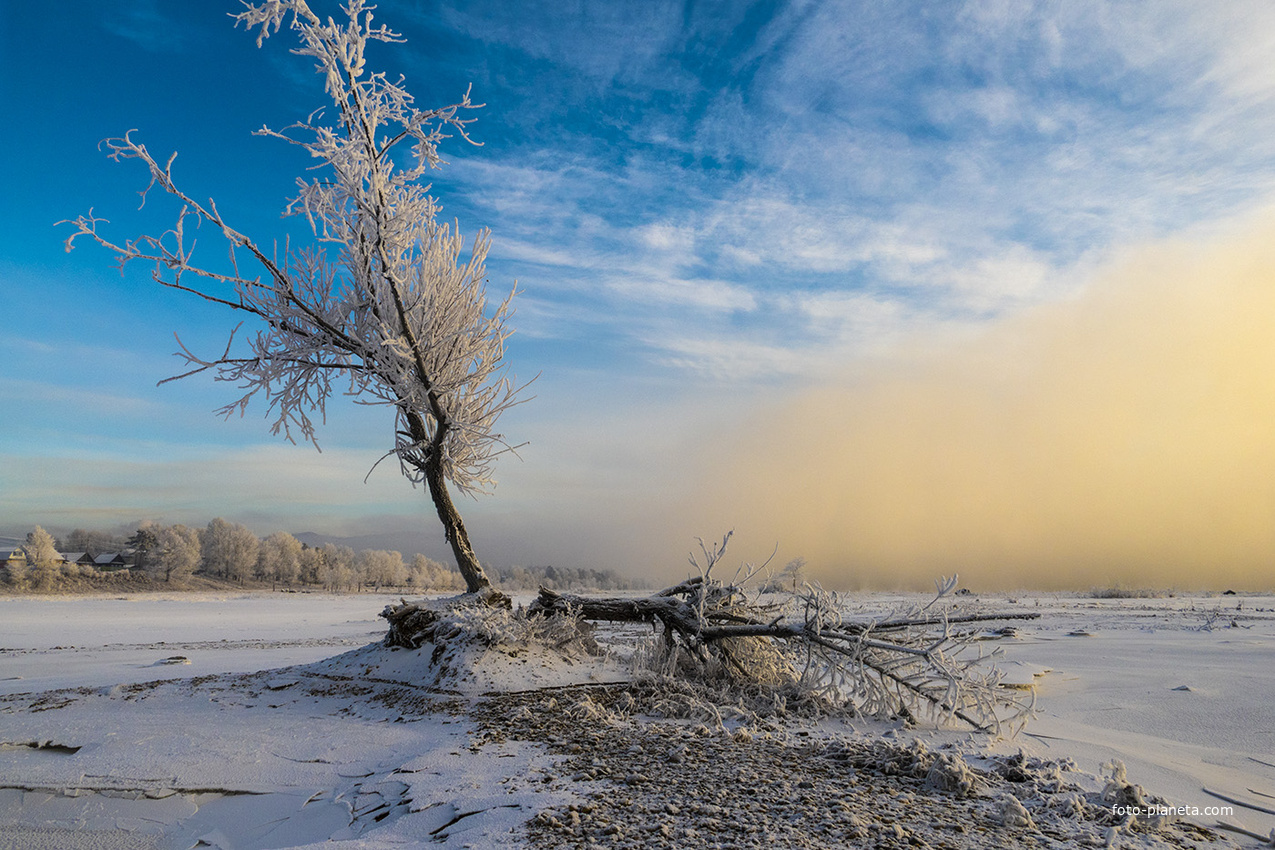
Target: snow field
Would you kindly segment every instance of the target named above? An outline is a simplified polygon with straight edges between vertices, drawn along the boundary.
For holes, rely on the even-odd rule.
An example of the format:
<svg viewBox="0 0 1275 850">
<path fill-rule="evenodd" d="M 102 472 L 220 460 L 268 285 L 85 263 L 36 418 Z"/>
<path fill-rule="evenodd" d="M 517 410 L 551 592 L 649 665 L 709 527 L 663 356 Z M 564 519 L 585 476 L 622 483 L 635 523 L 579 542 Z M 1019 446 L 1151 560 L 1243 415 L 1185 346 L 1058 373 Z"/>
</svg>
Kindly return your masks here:
<svg viewBox="0 0 1275 850">
<path fill-rule="evenodd" d="M 1039 612 L 1042 617 L 985 637 L 1014 684 L 1036 690 L 1038 716 L 1017 739 L 992 742 L 961 730 L 902 729 L 897 723 L 776 721 L 758 726 L 726 717 L 724 725 L 691 718 L 640 721 L 641 704 L 617 710 L 616 665 L 607 659 L 563 659 L 536 652 L 475 652 L 450 659 L 466 675 L 431 679 L 430 652 L 389 651 L 373 644 L 385 630 L 377 614 L 391 598 L 293 593 L 111 598 L 5 598 L 0 607 L 0 847 L 132 848 L 209 846 L 235 850 L 315 846 L 336 837 L 349 849 L 389 846 L 681 846 L 826 846 L 829 839 L 904 846 L 914 839 L 936 846 L 1191 846 L 1198 838 L 1183 827 L 1163 833 L 1122 824 L 1100 793 L 1116 759 L 1127 766 L 1129 782 L 1184 807 L 1231 806 L 1226 820 L 1261 836 L 1274 827 L 1275 754 L 1275 601 L 1269 598 L 1095 600 L 1064 596 L 967 598 L 961 604 L 976 610 Z M 886 610 L 895 599 L 880 595 L 847 599 L 853 617 Z M 603 628 L 600 641 L 631 642 L 634 633 Z M 963 793 L 967 773 L 978 790 Z M 1185 819 L 1211 825 L 1218 816 Z"/>
</svg>

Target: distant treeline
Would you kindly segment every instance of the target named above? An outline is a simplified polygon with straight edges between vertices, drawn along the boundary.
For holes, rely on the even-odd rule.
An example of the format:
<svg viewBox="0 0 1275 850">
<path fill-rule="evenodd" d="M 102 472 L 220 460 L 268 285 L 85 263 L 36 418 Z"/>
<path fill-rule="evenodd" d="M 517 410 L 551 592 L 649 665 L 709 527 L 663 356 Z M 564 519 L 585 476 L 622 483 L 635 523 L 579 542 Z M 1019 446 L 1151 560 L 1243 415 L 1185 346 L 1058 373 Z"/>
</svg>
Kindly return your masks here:
<svg viewBox="0 0 1275 850">
<path fill-rule="evenodd" d="M 650 583 L 637 581 L 610 570 L 556 567 L 550 566 L 513 567 L 504 569 L 485 567 L 501 588 L 507 591 L 525 590 L 533 591 L 543 587 L 553 590 L 624 590 L 647 589 Z"/>
<path fill-rule="evenodd" d="M 457 569 L 417 553 L 407 559 L 398 551 L 366 549 L 360 551 L 330 542 L 313 548 L 284 531 L 261 538 L 244 526 L 218 517 L 201 529 L 144 521 L 130 537 L 78 528 L 58 540 L 37 525 L 21 547 L 4 551 L 4 581 L 15 589 L 52 591 L 69 581 L 127 569 L 174 586 L 191 576 L 202 575 L 235 582 L 265 582 L 275 586 L 306 586 L 336 591 L 399 588 L 420 592 L 464 591 L 465 584 Z M 486 567 L 504 590 L 567 589 L 622 590 L 636 588 L 639 584 L 610 570 L 559 568 L 552 566 L 497 568 Z"/>
</svg>

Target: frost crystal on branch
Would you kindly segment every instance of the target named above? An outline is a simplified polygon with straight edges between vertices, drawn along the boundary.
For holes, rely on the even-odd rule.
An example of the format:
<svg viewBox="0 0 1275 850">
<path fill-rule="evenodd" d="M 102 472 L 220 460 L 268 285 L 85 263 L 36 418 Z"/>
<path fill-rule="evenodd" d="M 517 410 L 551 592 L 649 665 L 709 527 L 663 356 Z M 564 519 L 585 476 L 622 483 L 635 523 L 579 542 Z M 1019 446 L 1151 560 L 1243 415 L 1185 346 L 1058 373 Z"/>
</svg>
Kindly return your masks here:
<svg viewBox="0 0 1275 850">
<path fill-rule="evenodd" d="M 366 69 L 364 55 L 368 41 L 398 42 L 401 36 L 382 25 L 373 27 L 372 8 L 360 0 L 345 4 L 346 22 L 319 19 L 303 0 L 268 0 L 234 16 L 237 22 L 257 31 L 258 46 L 287 21 L 302 43 L 292 52 L 313 58 L 336 110 L 329 124 L 321 110 L 281 132 L 265 128 L 256 132 L 300 146 L 319 162 L 317 177 L 298 180 L 298 192 L 286 211 L 307 218 L 317 244 L 278 259 L 223 220 L 213 200 L 203 205 L 177 186 L 171 173 L 175 154 L 162 165 L 130 133 L 104 142 L 112 160 L 141 160 L 151 173 L 142 201 L 156 185 L 182 204 L 173 229 L 118 243 L 98 232 L 104 221 L 91 213 L 77 218 L 66 248 L 84 234 L 115 253 L 121 267 L 133 260 L 151 261 L 156 282 L 259 317 L 266 327 L 249 337 L 247 356 L 231 356 L 235 333 L 222 356 L 206 360 L 182 345 L 180 354 L 192 368 L 176 378 L 207 371 L 244 391 L 220 413 L 242 412 L 258 393 L 266 400 L 274 433 L 315 443 L 315 414 L 321 422 L 328 397 L 336 388 L 364 403 L 387 405 L 395 409 L 395 453 L 407 478 L 427 486 L 471 592 L 488 586 L 445 483 L 471 494 L 491 490 L 493 458 L 513 449 L 495 428 L 499 416 L 519 398 L 502 365 L 513 291 L 495 306 L 486 303 L 485 280 L 489 232 L 479 231 L 466 258 L 459 230 L 437 221 L 437 205 L 420 179 L 441 164 L 437 145 L 451 134 L 467 139 L 465 111 L 475 107 L 467 94 L 453 106 L 421 111 L 399 81 Z M 229 245 L 229 269 L 219 270 L 194 261 L 190 222 L 217 227 Z"/>
</svg>

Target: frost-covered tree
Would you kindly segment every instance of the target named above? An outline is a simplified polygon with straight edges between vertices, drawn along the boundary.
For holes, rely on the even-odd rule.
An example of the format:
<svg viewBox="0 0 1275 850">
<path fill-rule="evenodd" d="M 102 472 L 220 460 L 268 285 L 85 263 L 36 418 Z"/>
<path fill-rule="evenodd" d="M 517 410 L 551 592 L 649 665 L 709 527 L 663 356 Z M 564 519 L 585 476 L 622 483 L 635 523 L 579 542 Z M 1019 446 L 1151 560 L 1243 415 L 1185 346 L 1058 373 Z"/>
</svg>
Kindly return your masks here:
<svg viewBox="0 0 1275 850">
<path fill-rule="evenodd" d="M 355 576 L 354 567 L 356 555 L 352 548 L 332 543 L 326 543 L 320 548 L 323 558 L 323 567 L 321 573 L 321 581 L 331 590 L 337 590 L 352 585 Z"/>
<path fill-rule="evenodd" d="M 323 584 L 322 574 L 324 563 L 324 557 L 322 551 L 316 548 L 307 546 L 303 544 L 300 556 L 300 582 L 307 584 Z"/>
<path fill-rule="evenodd" d="M 258 557 L 259 540 L 251 530 L 242 525 L 230 523 L 220 517 L 213 519 L 200 535 L 202 569 L 211 574 L 241 582 L 251 576 Z"/>
<path fill-rule="evenodd" d="M 27 536 L 23 548 L 26 555 L 28 564 L 34 567 L 43 568 L 56 566 L 60 558 L 54 538 L 40 526 L 36 526 Z"/>
<path fill-rule="evenodd" d="M 778 575 L 774 576 L 762 586 L 763 592 L 773 592 L 777 593 L 788 592 L 796 592 L 805 582 L 805 570 L 806 562 L 804 557 L 796 557 L 789 561 Z"/>
<path fill-rule="evenodd" d="M 4 566 L 4 574 L 6 582 L 13 587 L 24 590 L 28 585 L 31 573 L 31 567 L 24 557 L 18 556 L 7 561 Z"/>
<path fill-rule="evenodd" d="M 433 562 L 421 553 L 415 553 L 407 566 L 407 582 L 417 589 L 430 587 L 430 578 L 433 571 Z"/>
<path fill-rule="evenodd" d="M 36 526 L 27 536 L 23 547 L 26 557 L 27 569 L 26 578 L 32 581 L 37 589 L 48 590 L 54 586 L 60 559 L 54 538 L 40 526 Z"/>
<path fill-rule="evenodd" d="M 457 572 L 440 563 L 417 552 L 408 566 L 408 579 L 415 588 L 425 590 L 445 591 L 460 589 L 463 585 L 463 580 Z"/>
<path fill-rule="evenodd" d="M 260 547 L 258 569 L 259 576 L 268 580 L 289 584 L 297 580 L 300 574 L 302 546 L 301 542 L 291 534 L 282 531 L 272 534 L 263 540 Z"/>
<path fill-rule="evenodd" d="M 396 551 L 376 550 L 364 550 L 359 553 L 357 567 L 361 583 L 375 587 L 390 586 L 402 586 L 406 581 L 407 573 L 401 553 Z"/>
<path fill-rule="evenodd" d="M 189 576 L 199 566 L 201 555 L 200 536 L 198 531 L 181 524 L 177 524 L 160 528 L 156 533 L 156 545 L 151 562 L 151 571 L 156 575 L 162 575 L 165 581 L 171 581 L 175 576 L 179 579 Z"/>
<path fill-rule="evenodd" d="M 402 38 L 384 26 L 375 27 L 365 0 L 347 0 L 345 21 L 321 20 L 303 0 L 266 0 L 234 16 L 237 22 L 258 30 L 258 45 L 287 20 L 301 41 L 296 53 L 312 58 L 336 108 L 330 121 L 321 111 L 281 132 L 264 128 L 257 133 L 297 144 L 319 163 L 317 177 L 298 180 L 299 192 L 286 209 L 310 222 L 316 243 L 282 257 L 224 221 L 213 200 L 203 204 L 175 183 L 172 157 L 162 164 L 130 133 L 104 142 L 114 160 L 140 160 L 151 174 L 143 199 L 156 185 L 182 205 L 171 231 L 118 242 L 98 230 L 106 222 L 90 213 L 74 220 L 68 250 L 78 236 L 87 236 L 115 253 L 121 267 L 134 260 L 153 263 L 155 281 L 260 319 L 263 324 L 244 356 L 232 356 L 234 333 L 222 356 L 205 360 L 183 346 L 181 354 L 192 368 L 181 377 L 207 371 L 246 390 L 221 412 L 243 412 L 254 395 L 264 395 L 276 433 L 315 442 L 313 414 L 321 420 L 333 389 L 394 409 L 394 453 L 409 480 L 427 487 L 469 592 L 490 588 L 447 485 L 470 495 L 490 489 L 493 459 L 512 448 L 494 428 L 499 416 L 518 399 L 502 364 L 512 292 L 494 307 L 487 304 L 484 276 L 489 233 L 480 231 L 465 258 L 461 235 L 435 219 L 438 207 L 421 178 L 441 163 L 437 145 L 451 133 L 466 138 L 468 94 L 451 106 L 420 111 L 403 85 L 365 67 L 365 49 L 370 42 L 398 42 Z M 216 229 L 230 245 L 230 263 L 224 269 L 195 260 L 191 230 L 206 224 Z"/>
</svg>

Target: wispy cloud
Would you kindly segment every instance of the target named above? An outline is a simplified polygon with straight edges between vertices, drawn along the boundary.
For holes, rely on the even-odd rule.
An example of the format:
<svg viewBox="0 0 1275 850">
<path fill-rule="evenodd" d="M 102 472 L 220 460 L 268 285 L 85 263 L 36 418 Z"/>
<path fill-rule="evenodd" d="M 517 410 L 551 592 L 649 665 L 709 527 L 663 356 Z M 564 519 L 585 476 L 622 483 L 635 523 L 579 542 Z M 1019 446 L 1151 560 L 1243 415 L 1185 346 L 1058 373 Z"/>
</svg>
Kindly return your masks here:
<svg viewBox="0 0 1275 850">
<path fill-rule="evenodd" d="M 697 336 L 678 334 L 664 337 L 653 336 L 646 340 L 655 352 L 656 360 L 667 366 L 732 383 L 758 378 L 811 378 L 812 361 L 807 353 L 789 346 L 776 345 L 753 341 L 739 336 Z"/>
<path fill-rule="evenodd" d="M 219 515 L 240 520 L 249 515 L 274 528 L 294 529 L 309 516 L 350 532 L 346 519 L 370 513 L 412 513 L 423 496 L 392 470 L 374 475 L 364 484 L 371 460 L 362 452 L 332 449 L 320 455 L 311 450 L 279 444 L 250 445 L 239 448 L 199 448 L 177 442 L 161 443 L 146 441 L 143 452 L 129 452 L 119 445 L 111 452 L 86 451 L 83 447 L 68 447 L 65 453 L 35 459 L 16 455 L 5 457 L 0 512 L 10 524 L 39 522 L 41 516 L 66 512 L 112 518 L 117 522 L 151 518 L 201 524 Z"/>
<path fill-rule="evenodd" d="M 826 338 L 835 317 L 797 305 L 841 304 L 839 338 L 897 332 L 890 322 L 985 320 L 1074 291 L 1081 270 L 1122 244 L 1174 230 L 1262 199 L 1275 188 L 1275 76 L 1257 61 L 1270 40 L 1244 9 L 1214 15 L 1189 4 L 1124 7 L 1082 3 L 1053 7 L 972 5 L 920 14 L 910 5 L 791 3 L 743 28 L 734 20 L 734 41 L 711 59 L 695 54 L 697 40 L 723 26 L 657 3 L 641 10 L 645 29 L 631 29 L 633 9 L 600 13 L 558 41 L 512 27 L 505 13 L 468 6 L 448 20 L 471 35 L 582 74 L 594 88 L 555 95 L 581 108 L 600 107 L 620 89 L 647 98 L 672 89 L 687 106 L 679 115 L 662 108 L 626 114 L 623 135 L 654 147 L 629 149 L 621 163 L 544 149 L 474 167 L 506 258 L 544 265 L 542 298 L 592 302 L 603 320 L 621 298 L 632 337 L 653 348 L 659 361 L 689 366 L 701 350 L 709 370 L 722 359 L 696 343 L 707 331 L 699 315 L 686 323 L 682 340 L 646 304 L 688 305 L 723 312 L 707 332 L 727 338 L 732 311 L 769 309 L 776 368 L 801 352 L 803 338 Z M 551 95 L 531 107 L 548 111 L 557 100 Z"/>
<path fill-rule="evenodd" d="M 0 397 L 12 400 L 14 409 L 20 405 L 29 409 L 33 406 L 50 406 L 64 410 L 67 416 L 95 416 L 99 417 L 125 415 L 136 416 L 154 412 L 161 407 L 160 403 L 151 398 L 107 392 L 90 388 L 72 386 L 59 382 L 51 382 L 35 379 L 12 378 L 0 376 Z"/>
<path fill-rule="evenodd" d="M 716 312 L 748 312 L 756 309 L 757 301 L 753 294 L 745 287 L 717 280 L 700 279 L 696 280 L 664 277 L 637 276 L 625 278 L 611 278 L 606 283 L 608 290 L 632 302 L 648 302 L 665 307 L 690 306 Z"/>
<path fill-rule="evenodd" d="M 151 52 L 162 52 L 179 53 L 194 35 L 185 27 L 180 19 L 166 15 L 160 9 L 157 0 L 133 0 L 133 2 L 114 4 L 104 20 L 104 24 L 108 31 L 115 35 L 126 39 Z"/>
</svg>

